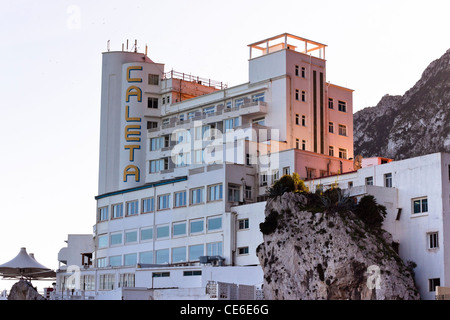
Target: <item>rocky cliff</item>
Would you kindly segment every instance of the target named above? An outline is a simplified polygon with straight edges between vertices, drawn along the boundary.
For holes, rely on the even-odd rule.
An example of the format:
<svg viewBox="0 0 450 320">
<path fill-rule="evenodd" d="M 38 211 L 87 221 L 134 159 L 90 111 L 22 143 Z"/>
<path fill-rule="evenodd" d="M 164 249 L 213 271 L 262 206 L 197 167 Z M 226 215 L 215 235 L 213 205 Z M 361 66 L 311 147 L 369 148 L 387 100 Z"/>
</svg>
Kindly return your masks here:
<svg viewBox="0 0 450 320">
<path fill-rule="evenodd" d="M 342 212 L 327 210 L 313 213 L 306 210 L 308 199 L 304 194 L 288 192 L 282 195 L 268 200 L 265 211 L 266 219 L 260 226 L 263 232 L 264 241 L 257 249 L 257 255 L 264 272 L 264 292 L 266 299 L 298 300 L 319 299 L 350 299 L 354 300 L 373 299 L 379 300 L 390 299 L 419 299 L 419 294 L 415 287 L 412 274 L 392 248 L 392 237 L 386 232 L 381 230 L 376 233 L 369 232 L 363 221 L 350 211 Z"/>
<path fill-rule="evenodd" d="M 378 156 L 388 157 L 398 160 L 436 152 L 450 152 L 450 49 L 442 57 L 432 62 L 423 73 L 421 79 L 409 90 L 402 96 L 395 96 L 385 95 L 376 106 L 363 109 L 354 114 L 354 148 L 355 154 L 359 154 L 365 157 Z"/>
<path fill-rule="evenodd" d="M 25 280 L 19 280 L 18 282 L 13 285 L 8 296 L 8 300 L 46 300 L 43 296 L 39 294 L 35 288 L 31 285 L 31 283 Z"/>
</svg>

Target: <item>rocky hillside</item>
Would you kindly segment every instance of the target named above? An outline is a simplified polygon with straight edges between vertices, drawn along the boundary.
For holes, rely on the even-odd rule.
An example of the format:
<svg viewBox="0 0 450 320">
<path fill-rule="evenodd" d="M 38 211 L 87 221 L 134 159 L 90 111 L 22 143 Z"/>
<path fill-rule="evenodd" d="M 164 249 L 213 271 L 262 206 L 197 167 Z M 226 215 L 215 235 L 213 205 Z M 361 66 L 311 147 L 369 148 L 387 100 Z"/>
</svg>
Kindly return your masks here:
<svg viewBox="0 0 450 320">
<path fill-rule="evenodd" d="M 354 114 L 354 152 L 364 157 L 379 156 L 388 157 L 398 160 L 436 152 L 450 152 L 450 48 L 442 57 L 432 62 L 423 73 L 421 79 L 409 90 L 402 96 L 393 96 L 387 95 L 383 97 L 377 106 L 363 109 Z"/>
<path fill-rule="evenodd" d="M 25 280 L 19 280 L 19 281 L 15 283 L 12 287 L 8 296 L 8 300 L 45 300 L 45 298 L 37 292 L 36 288 L 33 287 L 31 283 Z"/>
<path fill-rule="evenodd" d="M 260 226 L 265 241 L 257 248 L 257 255 L 264 272 L 264 294 L 267 299 L 274 300 L 314 300 L 321 299 L 336 300 L 340 299 L 363 300 L 419 299 L 419 294 L 415 287 L 413 277 L 410 271 L 391 247 L 392 239 L 389 233 L 381 230 L 377 233 L 369 232 L 364 222 L 351 212 L 340 212 L 331 210 L 314 213 L 304 209 L 309 202 L 304 194 L 287 192 L 282 195 L 268 200 L 265 211 L 266 219 Z"/>
</svg>

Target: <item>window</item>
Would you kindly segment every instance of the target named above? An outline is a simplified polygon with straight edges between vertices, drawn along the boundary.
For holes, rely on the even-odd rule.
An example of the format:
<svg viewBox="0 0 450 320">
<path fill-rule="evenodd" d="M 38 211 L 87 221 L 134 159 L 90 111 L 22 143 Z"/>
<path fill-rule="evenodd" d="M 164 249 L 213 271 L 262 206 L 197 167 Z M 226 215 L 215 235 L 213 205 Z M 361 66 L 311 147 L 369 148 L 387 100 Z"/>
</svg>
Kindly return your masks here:
<svg viewBox="0 0 450 320">
<path fill-rule="evenodd" d="M 329 109 L 333 109 L 334 107 L 333 99 L 331 98 L 329 98 L 328 101 L 328 107 Z"/>
<path fill-rule="evenodd" d="M 306 126 L 306 116 L 304 115 L 302 115 L 302 126 Z"/>
<path fill-rule="evenodd" d="M 206 115 L 211 114 L 215 112 L 215 106 L 210 106 L 203 109 L 203 115 Z"/>
<path fill-rule="evenodd" d="M 440 278 L 431 278 L 433 279 L 429 279 L 429 292 L 433 292 L 436 291 L 436 286 L 440 286 Z"/>
<path fill-rule="evenodd" d="M 148 108 L 157 109 L 158 107 L 158 98 L 150 97 L 148 97 Z"/>
<path fill-rule="evenodd" d="M 115 218 L 119 218 L 123 217 L 123 205 L 121 202 L 120 204 L 116 204 L 112 206 L 112 218 L 115 219 Z"/>
<path fill-rule="evenodd" d="M 253 124 L 260 125 L 264 126 L 265 124 L 265 118 L 256 118 L 258 119 L 253 119 L 252 122 Z"/>
<path fill-rule="evenodd" d="M 203 192 L 204 188 L 197 188 L 191 190 L 191 198 L 190 200 L 192 205 L 203 203 Z"/>
<path fill-rule="evenodd" d="M 141 232 L 140 237 L 141 241 L 152 240 L 153 238 L 153 228 L 144 228 L 140 230 L 142 231 Z"/>
<path fill-rule="evenodd" d="M 134 200 L 134 201 L 127 202 L 127 215 L 129 216 L 133 215 L 137 215 L 139 212 L 139 205 L 138 207 L 139 202 L 138 200 Z"/>
<path fill-rule="evenodd" d="M 147 130 L 149 129 L 158 128 L 158 122 L 152 121 L 147 121 Z"/>
<path fill-rule="evenodd" d="M 222 242 L 215 242 L 211 243 L 207 243 L 207 250 L 206 254 L 209 256 L 221 256 L 222 254 Z"/>
<path fill-rule="evenodd" d="M 299 100 L 299 91 L 297 88 L 295 91 L 295 100 Z"/>
<path fill-rule="evenodd" d="M 302 150 L 306 150 L 306 140 L 302 140 Z"/>
<path fill-rule="evenodd" d="M 415 214 L 420 213 L 424 213 L 428 212 L 428 205 L 427 198 L 425 197 L 423 198 L 413 199 L 413 213 Z"/>
<path fill-rule="evenodd" d="M 98 248 L 104 248 L 108 246 L 108 236 L 106 235 L 102 235 L 98 237 Z"/>
<path fill-rule="evenodd" d="M 158 137 L 154 138 L 151 138 L 150 141 L 150 151 L 153 151 L 158 150 L 164 147 L 165 147 L 165 141 L 164 137 Z"/>
<path fill-rule="evenodd" d="M 252 187 L 250 186 L 245 186 L 245 199 L 252 199 Z"/>
<path fill-rule="evenodd" d="M 132 273 L 123 273 L 125 274 L 120 274 L 119 279 L 119 287 L 135 287 L 135 275 Z"/>
<path fill-rule="evenodd" d="M 204 255 L 204 245 L 202 244 L 198 244 L 200 245 L 195 245 L 189 246 L 189 261 L 194 261 L 199 260 L 199 257 Z"/>
<path fill-rule="evenodd" d="M 386 173 L 388 174 L 384 174 L 384 186 L 387 187 L 391 188 L 392 186 L 392 173 Z"/>
<path fill-rule="evenodd" d="M 306 92 L 304 91 L 302 91 L 302 102 L 306 102 Z"/>
<path fill-rule="evenodd" d="M 373 185 L 373 178 L 371 175 L 370 177 L 366 177 L 365 180 L 365 185 Z"/>
<path fill-rule="evenodd" d="M 108 207 L 103 207 L 98 209 L 98 221 L 103 221 L 108 220 Z"/>
<path fill-rule="evenodd" d="M 329 133 L 334 133 L 334 126 L 333 122 L 329 122 Z"/>
<path fill-rule="evenodd" d="M 142 213 L 154 212 L 154 198 L 147 198 L 142 200 Z"/>
<path fill-rule="evenodd" d="M 236 99 L 235 102 L 235 107 L 238 108 L 244 104 L 244 99 L 242 98 L 238 98 L 240 99 Z"/>
<path fill-rule="evenodd" d="M 165 97 L 162 97 L 162 103 L 164 106 L 165 102 Z"/>
<path fill-rule="evenodd" d="M 156 250 L 156 264 L 165 264 L 169 263 L 169 259 L 170 257 L 169 253 L 169 249 L 162 249 L 160 250 Z"/>
<path fill-rule="evenodd" d="M 203 150 L 195 150 L 194 155 L 194 161 L 196 164 L 200 164 L 203 163 L 203 154 L 204 156 Z"/>
<path fill-rule="evenodd" d="M 158 226 L 156 229 L 156 239 L 167 238 L 170 236 L 170 229 L 168 225 L 164 225 L 166 226 Z"/>
<path fill-rule="evenodd" d="M 329 146 L 329 156 L 334 156 L 334 147 L 333 146 Z"/>
<path fill-rule="evenodd" d="M 283 175 L 290 175 L 290 167 L 283 167 Z"/>
<path fill-rule="evenodd" d="M 224 122 L 225 132 L 226 132 L 233 129 L 234 128 L 239 126 L 239 117 L 237 117 L 233 118 L 224 120 Z"/>
<path fill-rule="evenodd" d="M 153 272 L 152 275 L 153 278 L 166 277 L 170 277 L 170 272 Z"/>
<path fill-rule="evenodd" d="M 229 184 L 228 187 L 228 201 L 233 202 L 239 202 L 240 200 L 240 187 L 239 185 Z"/>
<path fill-rule="evenodd" d="M 342 148 L 339 148 L 339 158 L 343 159 L 347 159 L 347 150 Z"/>
<path fill-rule="evenodd" d="M 177 223 L 173 223 L 173 228 L 172 233 L 174 237 L 177 236 L 182 236 L 186 235 L 186 222 L 179 222 Z"/>
<path fill-rule="evenodd" d="M 219 185 L 208 186 L 208 201 L 213 201 L 222 200 L 223 198 L 223 188 L 222 184 L 217 184 Z"/>
<path fill-rule="evenodd" d="M 181 262 L 185 262 L 186 260 L 186 247 L 178 247 L 172 249 L 172 263 Z"/>
<path fill-rule="evenodd" d="M 179 207 L 186 206 L 186 196 L 187 192 L 186 191 L 183 191 L 179 192 L 175 192 L 174 194 L 174 198 L 175 202 L 174 203 L 174 207 Z"/>
<path fill-rule="evenodd" d="M 158 196 L 158 210 L 160 210 L 169 209 L 170 205 L 170 194 L 168 194 L 164 195 Z"/>
<path fill-rule="evenodd" d="M 189 119 L 193 119 L 195 116 L 195 111 L 191 111 L 193 112 L 188 112 L 187 117 Z"/>
<path fill-rule="evenodd" d="M 346 102 L 342 101 L 338 101 L 338 110 L 344 112 L 346 112 Z"/>
<path fill-rule="evenodd" d="M 299 76 L 299 66 L 297 65 L 295 65 L 295 76 Z"/>
<path fill-rule="evenodd" d="M 137 231 L 127 231 L 129 232 L 125 232 L 125 243 L 133 243 L 137 242 Z"/>
<path fill-rule="evenodd" d="M 137 264 L 137 255 L 136 253 L 133 253 L 129 254 L 125 254 L 124 257 L 124 266 L 132 266 Z"/>
<path fill-rule="evenodd" d="M 83 275 L 85 276 L 81 276 L 81 288 L 88 291 L 95 290 L 95 276 L 93 275 Z"/>
<path fill-rule="evenodd" d="M 263 91 L 262 93 L 258 93 L 252 96 L 252 100 L 253 102 L 260 101 L 264 102 L 265 94 Z"/>
<path fill-rule="evenodd" d="M 249 220 L 247 217 L 246 219 L 242 219 L 238 220 L 238 230 L 244 230 L 249 229 Z"/>
<path fill-rule="evenodd" d="M 347 129 L 345 125 L 339 124 L 339 135 L 346 136 L 347 136 Z"/>
<path fill-rule="evenodd" d="M 109 265 L 112 266 L 121 266 L 122 262 L 122 258 L 119 254 L 118 256 L 110 256 L 109 259 Z"/>
<path fill-rule="evenodd" d="M 159 172 L 163 170 L 167 170 L 168 168 L 168 159 L 166 158 L 162 159 L 152 160 L 150 162 L 150 173 L 155 173 Z"/>
<path fill-rule="evenodd" d="M 249 252 L 249 248 L 247 247 L 242 247 L 238 248 L 238 254 L 241 255 L 248 254 Z"/>
<path fill-rule="evenodd" d="M 115 245 L 119 245 L 122 244 L 122 233 L 117 233 L 115 234 L 111 234 L 110 237 L 110 242 L 111 246 Z"/>
<path fill-rule="evenodd" d="M 301 124 L 299 122 L 299 114 L 296 114 L 295 123 L 297 125 Z"/>
<path fill-rule="evenodd" d="M 296 149 L 300 149 L 300 143 L 298 137 L 296 140 Z"/>
<path fill-rule="evenodd" d="M 153 253 L 152 251 L 149 251 L 145 252 L 141 252 L 139 255 L 139 259 L 140 263 L 147 264 L 152 264 L 153 262 Z"/>
<path fill-rule="evenodd" d="M 263 186 L 267 185 L 268 180 L 267 176 L 267 172 L 262 172 L 260 176 L 260 185 Z"/>
<path fill-rule="evenodd" d="M 199 219 L 195 220 L 191 220 L 190 223 L 190 234 L 193 234 L 202 233 L 204 228 L 203 227 L 204 223 L 203 219 Z"/>
<path fill-rule="evenodd" d="M 274 182 L 279 179 L 279 171 L 278 169 L 274 169 L 273 171 L 272 169 L 272 182 Z"/>
<path fill-rule="evenodd" d="M 427 233 L 428 241 L 428 249 L 434 249 L 439 247 L 438 237 L 438 233 L 437 232 Z"/>
<path fill-rule="evenodd" d="M 148 84 L 151 85 L 159 85 L 159 75 L 155 74 L 149 74 L 148 77 Z"/>
<path fill-rule="evenodd" d="M 106 257 L 104 258 L 97 258 L 97 267 L 99 268 L 106 267 L 107 265 L 107 259 Z"/>
<path fill-rule="evenodd" d="M 232 107 L 232 102 L 231 101 L 227 101 L 226 104 L 226 109 L 231 109 Z"/>
<path fill-rule="evenodd" d="M 198 276 L 202 275 L 202 271 L 200 270 L 194 270 L 190 271 L 185 271 L 183 272 L 183 276 Z"/>
<path fill-rule="evenodd" d="M 301 74 L 302 78 L 305 78 L 306 71 L 304 66 L 303 68 L 302 66 L 301 70 Z"/>
<path fill-rule="evenodd" d="M 220 216 L 218 217 L 211 217 L 207 219 L 207 230 L 210 231 L 214 231 L 222 229 L 222 217 Z"/>
<path fill-rule="evenodd" d="M 100 275 L 99 276 L 99 290 L 112 290 L 114 289 L 115 275 L 113 274 L 102 274 Z"/>
</svg>

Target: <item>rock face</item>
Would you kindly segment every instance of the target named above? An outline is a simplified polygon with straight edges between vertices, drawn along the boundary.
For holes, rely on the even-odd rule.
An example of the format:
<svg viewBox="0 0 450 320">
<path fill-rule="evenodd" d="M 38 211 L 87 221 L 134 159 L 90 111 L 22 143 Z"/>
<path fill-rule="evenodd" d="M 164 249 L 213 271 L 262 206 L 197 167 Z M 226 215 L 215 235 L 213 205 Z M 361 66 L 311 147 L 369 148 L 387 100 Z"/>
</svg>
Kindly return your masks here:
<svg viewBox="0 0 450 320">
<path fill-rule="evenodd" d="M 31 285 L 31 283 L 25 280 L 19 280 L 18 282 L 13 285 L 8 296 L 8 300 L 46 300 L 43 296 L 39 294 L 35 288 Z"/>
<path fill-rule="evenodd" d="M 423 73 L 421 79 L 409 90 L 402 96 L 395 96 L 385 95 L 376 107 L 371 107 L 360 110 L 354 114 L 354 152 L 365 157 L 379 156 L 392 158 L 398 160 L 438 152 L 450 152 L 450 49 L 442 57 L 432 62 Z"/>
<path fill-rule="evenodd" d="M 351 212 L 344 213 L 322 212 L 312 213 L 300 209 L 307 201 L 304 195 L 297 193 L 284 193 L 283 195 L 267 201 L 265 212 L 266 220 L 263 227 L 264 241 L 257 249 L 257 255 L 264 272 L 264 295 L 267 300 L 309 300 L 324 299 L 333 300 L 338 299 L 366 300 L 420 299 L 410 271 L 388 243 L 393 243 L 389 233 L 382 231 L 378 236 L 366 231 L 364 223 Z"/>
</svg>

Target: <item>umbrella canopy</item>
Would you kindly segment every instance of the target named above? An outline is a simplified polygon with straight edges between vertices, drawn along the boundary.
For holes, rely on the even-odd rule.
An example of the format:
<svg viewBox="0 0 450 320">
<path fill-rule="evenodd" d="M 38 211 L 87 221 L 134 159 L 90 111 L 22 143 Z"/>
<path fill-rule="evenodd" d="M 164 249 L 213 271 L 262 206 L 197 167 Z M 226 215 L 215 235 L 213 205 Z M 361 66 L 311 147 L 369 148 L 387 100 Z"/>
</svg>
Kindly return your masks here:
<svg viewBox="0 0 450 320">
<path fill-rule="evenodd" d="M 34 258 L 34 256 L 30 256 L 26 251 L 26 248 L 22 247 L 16 257 L 0 266 L 0 273 L 3 277 L 8 278 L 23 277 L 32 278 L 36 279 L 46 277 L 54 277 L 54 272 L 50 269 L 37 262 Z"/>
</svg>

